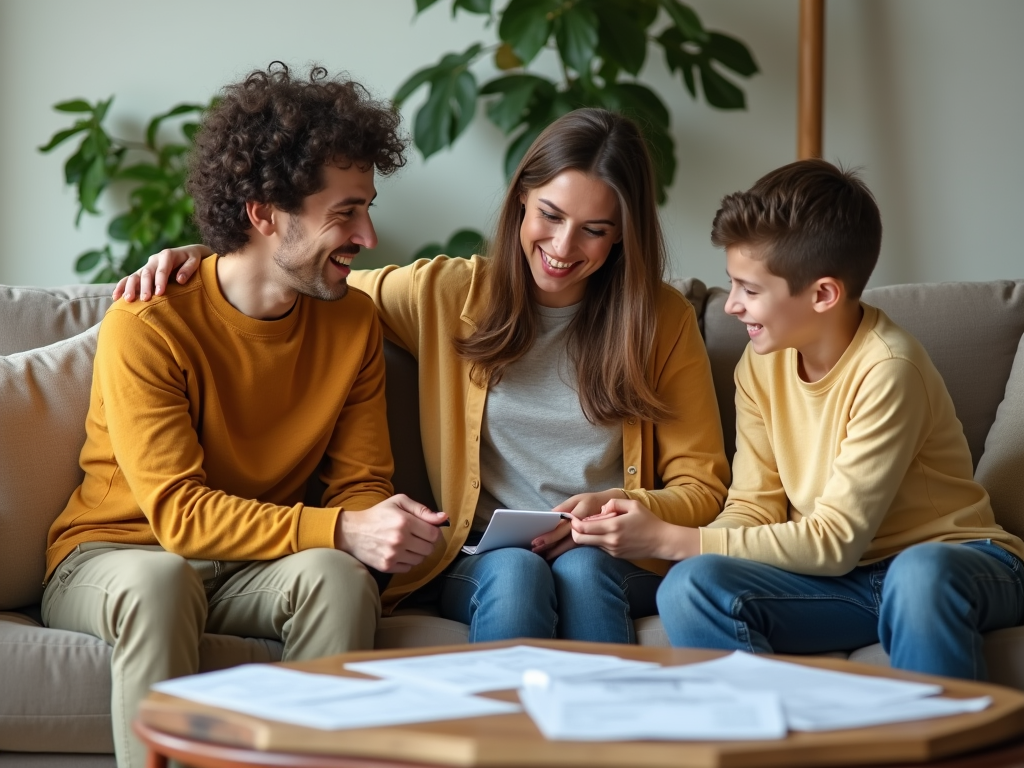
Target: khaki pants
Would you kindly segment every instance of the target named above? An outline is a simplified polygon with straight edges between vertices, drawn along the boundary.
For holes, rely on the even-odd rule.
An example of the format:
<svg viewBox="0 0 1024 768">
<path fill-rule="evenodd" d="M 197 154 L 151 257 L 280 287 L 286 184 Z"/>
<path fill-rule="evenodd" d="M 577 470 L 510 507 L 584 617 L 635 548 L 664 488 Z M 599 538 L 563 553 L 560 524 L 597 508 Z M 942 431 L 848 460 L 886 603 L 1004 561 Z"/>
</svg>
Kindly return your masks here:
<svg viewBox="0 0 1024 768">
<path fill-rule="evenodd" d="M 155 547 L 128 547 L 98 542 L 80 545 L 60 564 L 47 584 L 41 612 L 46 626 L 92 634 L 113 646 L 111 661 L 112 694 L 111 711 L 116 758 L 119 768 L 144 768 L 146 750 L 131 730 L 131 722 L 151 683 L 198 672 L 199 642 L 203 632 L 278 639 L 284 643 L 283 660 L 301 660 L 372 647 L 381 605 L 376 584 L 364 566 L 345 552 L 328 549 L 311 549 L 274 561 L 242 563 L 188 560 Z"/>
</svg>

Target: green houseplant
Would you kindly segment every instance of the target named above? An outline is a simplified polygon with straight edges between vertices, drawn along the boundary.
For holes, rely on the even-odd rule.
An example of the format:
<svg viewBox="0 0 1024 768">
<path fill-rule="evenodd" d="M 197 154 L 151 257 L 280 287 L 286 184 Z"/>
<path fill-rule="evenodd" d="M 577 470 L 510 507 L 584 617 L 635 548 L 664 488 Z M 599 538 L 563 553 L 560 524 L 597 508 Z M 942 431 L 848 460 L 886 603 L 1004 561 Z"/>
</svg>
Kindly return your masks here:
<svg viewBox="0 0 1024 768">
<path fill-rule="evenodd" d="M 659 201 L 663 203 L 676 172 L 675 146 L 670 133 L 670 112 L 662 97 L 638 79 L 651 49 L 661 49 L 670 72 L 677 74 L 692 98 L 698 98 L 698 87 L 708 105 L 724 110 L 745 108 L 745 93 L 729 76 L 751 77 L 759 69 L 745 44 L 724 33 L 708 30 L 693 10 L 677 0 L 511 0 L 499 9 L 495 0 L 452 0 L 451 11 L 486 15 L 499 40 L 490 45 L 475 42 L 460 53 L 447 53 L 435 64 L 416 71 L 398 88 L 393 100 L 399 106 L 424 85 L 429 87 L 428 96 L 414 117 L 413 142 L 426 158 L 453 144 L 473 122 L 479 100 L 486 104 L 486 117 L 510 138 L 504 157 L 505 177 L 510 177 L 528 147 L 546 126 L 575 107 L 602 107 L 627 114 L 637 120 L 644 130 L 656 166 Z M 546 50 L 554 54 L 562 76 L 557 81 L 529 69 Z M 472 66 L 490 56 L 502 74 L 480 85 Z M 439 0 L 415 0 L 417 15 Z M 471 231 L 461 230 L 458 246 L 472 243 Z M 432 255 L 428 245 L 420 255 Z"/>
<path fill-rule="evenodd" d="M 81 98 L 56 104 L 54 110 L 76 116 L 75 124 L 56 133 L 39 151 L 47 154 L 77 135 L 82 139 L 64 166 L 65 182 L 76 188 L 78 207 L 75 222 L 77 227 L 83 214 L 99 215 L 97 203 L 102 192 L 112 184 L 123 184 L 127 189 L 128 209 L 115 215 L 106 231 L 112 242 L 79 255 L 75 264 L 76 271 L 98 283 L 111 282 L 134 271 L 153 253 L 165 247 L 197 242 L 200 236 L 192 221 L 193 200 L 184 190 L 186 156 L 198 127 L 196 122 L 184 122 L 180 127 L 182 141 L 160 141 L 159 132 L 163 122 L 202 112 L 207 106 L 196 104 L 182 104 L 154 117 L 148 122 L 144 138 L 139 141 L 120 139 L 107 132 L 103 124 L 114 97 L 93 104 Z"/>
</svg>

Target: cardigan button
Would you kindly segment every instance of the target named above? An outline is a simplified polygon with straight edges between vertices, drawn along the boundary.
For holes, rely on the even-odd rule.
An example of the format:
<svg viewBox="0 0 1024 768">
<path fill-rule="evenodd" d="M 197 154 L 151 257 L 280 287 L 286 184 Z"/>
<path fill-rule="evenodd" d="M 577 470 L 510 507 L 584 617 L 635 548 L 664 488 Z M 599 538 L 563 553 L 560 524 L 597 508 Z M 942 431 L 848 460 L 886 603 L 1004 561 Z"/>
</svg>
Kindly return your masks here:
<svg viewBox="0 0 1024 768">
<path fill-rule="evenodd" d="M 631 475 L 635 475 L 637 472 L 637 468 L 634 466 L 629 466 L 627 469 L 627 473 Z"/>
<path fill-rule="evenodd" d="M 474 479 L 471 483 L 471 487 L 475 489 L 479 487 L 479 481 L 478 481 Z"/>
<path fill-rule="evenodd" d="M 468 519 L 464 519 L 462 525 L 464 527 L 468 527 L 470 524 L 470 520 Z"/>
<path fill-rule="evenodd" d="M 630 417 L 627 423 L 630 425 L 635 425 L 636 423 L 636 418 L 634 417 Z"/>
</svg>

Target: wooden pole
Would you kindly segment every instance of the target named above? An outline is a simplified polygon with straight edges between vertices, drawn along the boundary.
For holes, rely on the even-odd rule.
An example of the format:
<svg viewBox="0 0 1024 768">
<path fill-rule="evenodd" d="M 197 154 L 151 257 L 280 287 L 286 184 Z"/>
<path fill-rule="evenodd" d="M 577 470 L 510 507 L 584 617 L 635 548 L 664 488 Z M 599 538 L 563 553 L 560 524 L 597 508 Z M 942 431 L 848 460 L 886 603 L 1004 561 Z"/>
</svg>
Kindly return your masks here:
<svg viewBox="0 0 1024 768">
<path fill-rule="evenodd" d="M 822 156 L 824 34 L 825 0 L 800 0 L 798 95 L 798 128 L 797 159 L 818 158 Z"/>
</svg>

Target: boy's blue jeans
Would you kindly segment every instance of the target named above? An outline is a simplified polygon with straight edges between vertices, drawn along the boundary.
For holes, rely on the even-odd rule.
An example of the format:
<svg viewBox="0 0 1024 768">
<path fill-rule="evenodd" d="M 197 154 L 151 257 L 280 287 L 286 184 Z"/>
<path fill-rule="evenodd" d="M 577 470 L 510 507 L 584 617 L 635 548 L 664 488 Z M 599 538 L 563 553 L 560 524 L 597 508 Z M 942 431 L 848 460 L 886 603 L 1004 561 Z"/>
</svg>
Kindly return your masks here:
<svg viewBox="0 0 1024 768">
<path fill-rule="evenodd" d="M 469 642 L 502 640 L 520 637 L 551 638 L 627 643 L 636 642 L 632 619 L 654 614 L 657 610 L 655 597 L 661 577 L 593 547 L 579 547 L 568 551 L 549 563 L 542 557 L 526 549 L 507 548 L 471 556 L 460 555 L 438 579 L 440 615 L 470 625 Z"/>
<path fill-rule="evenodd" d="M 800 654 L 854 650 L 880 641 L 894 668 L 983 681 L 987 676 L 981 633 L 1024 623 L 1024 565 L 1017 557 L 986 540 L 960 544 L 930 543 L 916 545 L 887 560 L 858 568 L 840 577 L 819 577 L 796 574 L 762 563 L 719 555 L 702 555 L 677 563 L 666 576 L 657 594 L 657 604 L 668 636 L 673 646 Z"/>
</svg>

